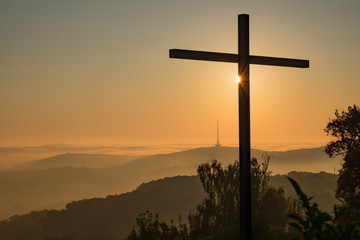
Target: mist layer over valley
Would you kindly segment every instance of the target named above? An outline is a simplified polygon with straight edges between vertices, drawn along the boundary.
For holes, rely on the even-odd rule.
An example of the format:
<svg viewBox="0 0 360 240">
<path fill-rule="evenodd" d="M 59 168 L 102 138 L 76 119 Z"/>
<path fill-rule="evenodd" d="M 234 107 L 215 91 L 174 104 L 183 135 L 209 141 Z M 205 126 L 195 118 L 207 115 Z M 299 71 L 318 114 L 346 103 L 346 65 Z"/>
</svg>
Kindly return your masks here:
<svg viewBox="0 0 360 240">
<path fill-rule="evenodd" d="M 238 155 L 238 149 L 234 147 L 211 147 L 207 148 L 199 148 L 167 154 L 161 154 L 144 156 L 97 154 L 63 154 L 52 157 L 17 165 L 0 172 L 0 219 L 4 219 L 16 214 L 23 214 L 34 210 L 51 209 L 63 209 L 67 203 L 72 201 L 92 198 L 96 197 L 101 198 L 110 195 L 119 194 L 132 191 L 142 184 L 153 180 L 181 175 L 191 176 L 196 175 L 197 166 L 203 163 L 210 162 L 214 159 L 219 160 L 225 166 L 234 162 Z M 272 182 L 278 186 L 290 186 L 282 176 L 275 174 L 286 174 L 291 171 L 304 172 L 324 172 L 334 173 L 334 168 L 340 167 L 340 159 L 329 159 L 323 152 L 323 148 L 315 148 L 280 152 L 266 152 L 274 157 L 270 162 L 270 169 L 273 173 Z M 311 195 L 321 195 L 319 191 L 314 191 L 316 184 L 323 187 L 325 194 L 320 198 L 329 199 L 323 204 L 325 209 L 335 201 L 334 194 L 336 175 L 332 174 L 333 178 L 324 181 L 319 177 L 319 183 L 309 181 L 304 188 Z M 260 150 L 252 150 L 252 155 L 260 160 L 264 152 Z M 329 176 L 322 173 L 318 176 Z M 331 193 L 328 197 L 324 197 L 327 193 Z"/>
</svg>

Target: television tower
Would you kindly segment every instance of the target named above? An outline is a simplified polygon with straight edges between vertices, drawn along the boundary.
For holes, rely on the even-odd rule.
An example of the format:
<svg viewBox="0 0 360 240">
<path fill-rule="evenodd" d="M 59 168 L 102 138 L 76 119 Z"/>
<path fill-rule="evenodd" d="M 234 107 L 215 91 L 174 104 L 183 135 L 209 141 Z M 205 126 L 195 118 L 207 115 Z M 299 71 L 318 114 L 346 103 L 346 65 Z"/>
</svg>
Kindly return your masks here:
<svg viewBox="0 0 360 240">
<path fill-rule="evenodd" d="M 217 142 L 215 146 L 216 147 L 220 147 L 221 146 L 219 142 L 219 125 L 217 120 Z"/>
</svg>

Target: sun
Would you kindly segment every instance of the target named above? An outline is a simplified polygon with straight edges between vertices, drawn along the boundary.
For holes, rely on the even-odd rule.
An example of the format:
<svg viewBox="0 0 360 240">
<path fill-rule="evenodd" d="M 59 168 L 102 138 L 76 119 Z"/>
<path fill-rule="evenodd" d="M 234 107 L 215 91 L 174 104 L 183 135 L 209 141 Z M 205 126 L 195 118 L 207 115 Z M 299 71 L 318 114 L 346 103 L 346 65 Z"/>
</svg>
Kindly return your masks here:
<svg viewBox="0 0 360 240">
<path fill-rule="evenodd" d="M 241 79 L 241 77 L 239 76 L 236 77 L 236 82 L 239 83 L 240 83 Z"/>
</svg>

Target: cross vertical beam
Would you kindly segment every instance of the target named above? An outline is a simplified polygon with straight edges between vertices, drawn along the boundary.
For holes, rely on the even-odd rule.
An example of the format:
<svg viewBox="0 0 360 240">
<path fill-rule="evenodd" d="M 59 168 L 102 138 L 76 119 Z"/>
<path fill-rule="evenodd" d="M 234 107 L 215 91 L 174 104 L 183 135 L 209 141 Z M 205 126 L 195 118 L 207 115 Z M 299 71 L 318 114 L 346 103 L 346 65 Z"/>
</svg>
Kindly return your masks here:
<svg viewBox="0 0 360 240">
<path fill-rule="evenodd" d="M 251 190 L 250 147 L 250 103 L 249 60 L 249 15 L 245 14 L 238 15 L 238 73 L 240 80 L 238 87 L 239 127 L 239 153 L 240 175 L 240 240 L 251 240 Z"/>
</svg>

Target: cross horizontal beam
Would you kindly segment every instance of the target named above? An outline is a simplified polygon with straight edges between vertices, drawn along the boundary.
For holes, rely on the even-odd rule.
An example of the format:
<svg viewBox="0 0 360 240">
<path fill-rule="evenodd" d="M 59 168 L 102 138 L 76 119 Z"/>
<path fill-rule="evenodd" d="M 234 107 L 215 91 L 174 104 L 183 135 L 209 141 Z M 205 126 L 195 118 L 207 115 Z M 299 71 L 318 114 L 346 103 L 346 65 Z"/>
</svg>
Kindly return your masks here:
<svg viewBox="0 0 360 240">
<path fill-rule="evenodd" d="M 239 63 L 239 55 L 235 54 L 225 53 L 212 52 L 198 51 L 178 49 L 170 49 L 169 54 L 171 59 L 172 58 L 187 59 L 192 60 L 215 61 L 220 62 Z M 290 67 L 305 68 L 309 68 L 309 60 L 282 58 L 273 57 L 257 56 L 249 55 L 249 64 L 266 65 L 277 66 Z"/>
</svg>

